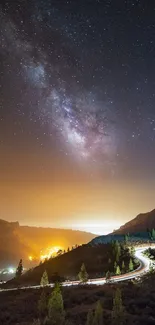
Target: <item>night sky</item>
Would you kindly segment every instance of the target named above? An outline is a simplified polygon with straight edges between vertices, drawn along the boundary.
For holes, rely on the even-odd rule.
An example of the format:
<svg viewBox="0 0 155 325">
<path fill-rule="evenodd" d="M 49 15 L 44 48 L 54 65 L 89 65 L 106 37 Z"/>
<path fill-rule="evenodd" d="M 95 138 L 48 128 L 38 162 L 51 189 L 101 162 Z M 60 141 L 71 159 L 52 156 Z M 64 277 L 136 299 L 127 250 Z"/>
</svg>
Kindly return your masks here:
<svg viewBox="0 0 155 325">
<path fill-rule="evenodd" d="M 50 0 L 14 1 L 1 1 L 0 14 L 0 218 L 12 221 L 17 220 L 22 224 L 37 225 L 82 229 L 103 233 L 110 231 L 138 214 L 155 208 L 154 198 L 155 192 L 155 4 L 151 1 L 142 0 L 128 1 L 101 0 L 55 1 Z"/>
</svg>

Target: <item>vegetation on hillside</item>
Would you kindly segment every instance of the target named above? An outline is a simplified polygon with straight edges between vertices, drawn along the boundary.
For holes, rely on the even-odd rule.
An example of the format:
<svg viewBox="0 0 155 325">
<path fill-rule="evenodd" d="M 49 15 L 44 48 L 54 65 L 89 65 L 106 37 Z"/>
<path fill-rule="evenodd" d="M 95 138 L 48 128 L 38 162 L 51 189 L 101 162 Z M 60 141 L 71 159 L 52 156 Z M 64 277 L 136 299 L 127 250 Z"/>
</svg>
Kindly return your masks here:
<svg viewBox="0 0 155 325">
<path fill-rule="evenodd" d="M 20 257 L 22 256 L 23 262 L 26 268 L 30 266 L 29 256 L 31 255 L 39 261 L 40 257 L 40 253 L 42 249 L 45 249 L 50 246 L 55 246 L 59 245 L 65 249 L 69 246 L 71 247 L 78 244 L 79 245 L 87 243 L 95 237 L 95 235 L 87 232 L 68 229 L 60 229 L 48 228 L 36 227 L 20 226 L 18 222 L 8 222 L 0 219 L 0 268 L 3 269 L 11 265 L 16 265 L 18 262 Z M 33 263 L 31 261 L 31 266 Z"/>
<path fill-rule="evenodd" d="M 40 280 L 45 270 L 47 271 L 49 283 L 52 283 L 57 281 L 74 280 L 79 280 L 85 282 L 90 278 L 106 277 L 108 271 L 110 274 L 110 278 L 114 275 L 118 275 L 129 272 L 138 267 L 138 261 L 134 257 L 133 249 L 129 249 L 125 243 L 119 243 L 118 241 L 114 241 L 110 244 L 96 245 L 95 246 L 89 245 L 84 245 L 63 254 L 53 259 L 46 261 L 34 269 L 30 270 L 19 279 L 17 284 L 16 278 L 8 283 L 7 286 L 26 285 L 40 284 Z M 81 266 L 86 269 L 81 269 Z"/>
<path fill-rule="evenodd" d="M 45 270 L 41 278 L 40 284 L 41 286 L 45 286 L 49 284 L 48 275 L 46 271 L 47 270 Z"/>
<path fill-rule="evenodd" d="M 145 250 L 144 255 L 146 255 L 146 256 L 150 258 L 148 259 L 152 259 L 150 260 L 155 261 L 155 249 L 154 249 L 150 247 L 149 248 Z"/>
<path fill-rule="evenodd" d="M 153 325 L 155 322 L 155 289 L 154 285 L 155 279 L 155 272 L 148 274 L 138 281 L 132 281 L 116 284 L 107 284 L 103 286 L 89 286 L 85 285 L 81 286 L 60 288 L 63 301 L 64 310 L 65 314 L 65 324 L 79 325 L 92 325 L 94 320 L 95 311 L 97 310 L 96 314 L 103 316 L 102 321 L 104 325 L 122 324 L 129 325 Z M 0 292 L 0 324 L 10 325 L 40 325 L 45 320 L 48 315 L 48 303 L 52 295 L 53 290 L 49 286 L 38 289 L 23 290 Z M 62 307 L 62 299 L 56 299 Z M 99 315 L 96 319 L 100 319 Z"/>
<path fill-rule="evenodd" d="M 22 275 L 23 271 L 23 266 L 22 259 L 20 259 L 18 266 L 16 270 L 16 278 L 18 278 Z"/>
</svg>

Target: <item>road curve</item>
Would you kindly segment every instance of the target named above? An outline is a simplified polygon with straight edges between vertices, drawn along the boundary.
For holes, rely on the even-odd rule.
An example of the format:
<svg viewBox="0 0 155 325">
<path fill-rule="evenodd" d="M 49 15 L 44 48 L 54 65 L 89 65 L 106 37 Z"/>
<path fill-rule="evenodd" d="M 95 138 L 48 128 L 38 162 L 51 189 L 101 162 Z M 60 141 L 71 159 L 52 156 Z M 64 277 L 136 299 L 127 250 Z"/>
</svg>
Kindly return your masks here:
<svg viewBox="0 0 155 325">
<path fill-rule="evenodd" d="M 111 281 L 114 282 L 126 281 L 128 280 L 137 278 L 142 275 L 148 272 L 150 265 L 151 261 L 147 257 L 143 255 L 144 250 L 145 250 L 151 246 L 146 245 L 148 246 L 146 246 L 135 248 L 135 258 L 139 259 L 140 265 L 137 269 L 133 271 L 122 275 L 116 276 L 111 277 Z M 14 288 L 4 289 L 0 289 L 0 292 L 7 291 L 12 291 L 30 289 L 38 289 L 42 286 L 38 285 L 36 286 L 30 286 Z M 96 285 L 102 285 L 106 283 L 106 279 L 104 278 L 98 278 L 94 279 L 89 279 L 87 283 L 89 285 L 93 284 Z M 67 281 L 62 283 L 62 286 L 69 286 L 80 285 L 80 282 L 78 281 Z M 47 285 L 50 287 L 51 287 L 55 286 L 52 284 Z M 155 246 L 152 247 L 155 248 Z"/>
</svg>

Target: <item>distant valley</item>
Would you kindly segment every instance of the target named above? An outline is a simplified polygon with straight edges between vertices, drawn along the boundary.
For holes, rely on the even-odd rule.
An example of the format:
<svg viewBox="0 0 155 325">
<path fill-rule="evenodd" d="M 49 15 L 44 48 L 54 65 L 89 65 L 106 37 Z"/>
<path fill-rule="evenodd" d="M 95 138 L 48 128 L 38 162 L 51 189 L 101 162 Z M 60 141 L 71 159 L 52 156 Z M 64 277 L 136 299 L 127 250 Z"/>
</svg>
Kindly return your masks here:
<svg viewBox="0 0 155 325">
<path fill-rule="evenodd" d="M 32 266 L 32 260 L 29 259 L 29 257 L 36 259 L 38 265 L 41 252 L 43 252 L 49 247 L 58 246 L 63 250 L 67 250 L 70 246 L 70 250 L 74 245 L 80 245 L 85 244 L 90 242 L 95 243 L 108 243 L 114 239 L 123 240 L 125 234 L 130 234 L 133 240 L 148 240 L 149 238 L 148 230 L 155 228 L 155 210 L 152 210 L 151 212 L 140 214 L 135 218 L 130 221 L 111 234 L 97 237 L 91 233 L 80 231 L 62 229 L 58 229 L 37 227 L 22 226 L 17 222 L 8 222 L 0 219 L 0 269 L 11 266 L 16 266 L 20 258 L 23 258 L 23 263 L 27 269 Z"/>
<path fill-rule="evenodd" d="M 36 227 L 22 226 L 17 222 L 8 222 L 0 219 L 0 269 L 5 268 L 11 266 L 16 266 L 20 258 L 24 259 L 23 260 L 23 264 L 27 267 L 31 267 L 31 262 L 29 259 L 29 257 L 35 258 L 39 260 L 40 254 L 45 251 L 48 247 L 57 246 L 65 250 L 75 245 L 80 245 L 88 242 L 93 239 L 95 235 L 86 232 L 78 231 L 67 229 L 59 229 Z"/>
</svg>

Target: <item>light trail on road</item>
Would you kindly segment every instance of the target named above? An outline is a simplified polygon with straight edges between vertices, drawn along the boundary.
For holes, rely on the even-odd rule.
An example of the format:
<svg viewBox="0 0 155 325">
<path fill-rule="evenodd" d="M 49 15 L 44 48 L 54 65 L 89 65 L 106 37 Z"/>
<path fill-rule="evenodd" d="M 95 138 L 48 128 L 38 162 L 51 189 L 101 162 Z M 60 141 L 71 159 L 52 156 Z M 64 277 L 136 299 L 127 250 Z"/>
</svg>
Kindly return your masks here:
<svg viewBox="0 0 155 325">
<path fill-rule="evenodd" d="M 110 282 L 118 282 L 125 281 L 137 278 L 142 275 L 148 272 L 150 267 L 150 265 L 152 262 L 149 258 L 143 255 L 143 252 L 150 247 L 150 246 L 146 245 L 148 246 L 135 248 L 135 252 L 134 256 L 139 260 L 140 264 L 140 265 L 137 269 L 133 271 L 122 275 L 116 276 L 111 277 Z M 5 289 L 0 289 L 0 293 L 6 291 L 26 290 L 27 289 L 38 289 L 42 287 L 41 285 L 37 285 L 35 286 L 30 286 Z M 105 285 L 103 284 L 107 283 L 106 278 L 97 278 L 95 279 L 89 279 L 87 283 L 85 284 L 90 285 Z M 66 287 L 71 286 L 84 285 L 79 281 L 67 281 L 69 282 L 64 282 L 63 281 L 62 286 Z M 52 287 L 55 285 L 53 284 L 49 284 L 48 287 Z M 151 246 L 153 248 L 155 248 L 155 246 Z"/>
</svg>

